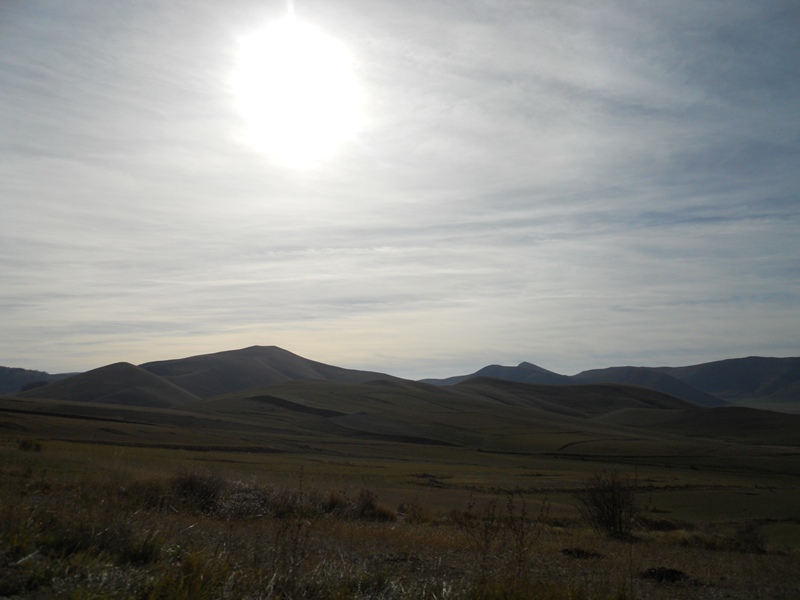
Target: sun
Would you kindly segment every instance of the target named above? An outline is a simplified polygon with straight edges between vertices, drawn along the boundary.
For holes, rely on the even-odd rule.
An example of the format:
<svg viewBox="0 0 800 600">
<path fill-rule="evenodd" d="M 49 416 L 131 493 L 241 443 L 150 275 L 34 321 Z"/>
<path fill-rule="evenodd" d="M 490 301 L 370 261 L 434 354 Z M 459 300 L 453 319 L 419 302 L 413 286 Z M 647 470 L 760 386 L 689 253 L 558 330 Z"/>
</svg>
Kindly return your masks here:
<svg viewBox="0 0 800 600">
<path fill-rule="evenodd" d="M 354 70 L 352 57 L 343 44 L 319 30 L 297 20 L 291 12 L 285 19 L 264 28 L 242 40 L 233 79 L 234 92 L 239 109 L 248 122 L 251 140 L 255 146 L 288 164 L 304 167 L 331 155 L 358 131 L 362 118 L 362 96 Z"/>
</svg>

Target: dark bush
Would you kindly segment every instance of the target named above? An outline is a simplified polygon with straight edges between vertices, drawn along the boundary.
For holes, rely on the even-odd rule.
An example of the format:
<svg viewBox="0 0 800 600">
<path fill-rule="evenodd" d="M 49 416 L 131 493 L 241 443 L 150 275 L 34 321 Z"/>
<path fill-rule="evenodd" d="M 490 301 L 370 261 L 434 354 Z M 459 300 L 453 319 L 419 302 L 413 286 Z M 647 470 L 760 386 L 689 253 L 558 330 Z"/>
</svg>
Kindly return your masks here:
<svg viewBox="0 0 800 600">
<path fill-rule="evenodd" d="M 380 521 L 392 521 L 396 520 L 397 516 L 392 510 L 378 504 L 376 495 L 368 490 L 362 489 L 356 501 L 354 509 L 354 518 L 358 519 Z"/>
<path fill-rule="evenodd" d="M 323 513 L 341 516 L 347 513 L 350 509 L 352 504 L 346 493 L 342 491 L 335 491 L 330 491 L 326 500 L 322 504 L 321 508 Z"/>
<path fill-rule="evenodd" d="M 640 512 L 636 482 L 628 477 L 624 477 L 614 470 L 597 474 L 587 480 L 584 486 L 573 494 L 576 505 L 584 520 L 598 532 L 616 539 L 627 539 L 631 537 L 632 531 Z"/>
<path fill-rule="evenodd" d="M 172 490 L 178 501 L 202 513 L 214 513 L 226 483 L 220 477 L 210 474 L 188 473 L 176 476 L 171 483 Z"/>
</svg>

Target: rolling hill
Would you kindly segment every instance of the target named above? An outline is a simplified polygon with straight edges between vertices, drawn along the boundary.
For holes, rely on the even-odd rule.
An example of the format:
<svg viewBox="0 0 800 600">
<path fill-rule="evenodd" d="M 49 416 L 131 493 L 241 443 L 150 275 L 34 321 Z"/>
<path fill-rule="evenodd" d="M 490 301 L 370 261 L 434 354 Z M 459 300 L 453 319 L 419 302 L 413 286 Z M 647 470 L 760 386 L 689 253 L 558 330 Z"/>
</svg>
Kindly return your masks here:
<svg viewBox="0 0 800 600">
<path fill-rule="evenodd" d="M 570 378 L 572 382 L 593 383 L 620 383 L 638 386 L 655 390 L 692 402 L 698 405 L 710 407 L 727 405 L 727 403 L 719 398 L 694 387 L 683 381 L 670 375 L 651 368 L 641 367 L 615 367 L 613 368 L 584 371 Z"/>
<path fill-rule="evenodd" d="M 248 422 L 259 423 L 274 434 L 289 437 L 307 436 L 322 445 L 325 439 L 362 440 L 445 447 L 461 447 L 500 452 L 556 451 L 567 442 L 591 440 L 628 440 L 629 446 L 642 435 L 626 426 L 595 421 L 596 417 L 631 408 L 656 410 L 666 412 L 696 409 L 695 405 L 649 390 L 622 385 L 556 386 L 528 384 L 483 378 L 448 387 L 437 387 L 411 382 L 392 382 L 344 383 L 321 381 L 290 382 L 213 399 L 188 407 L 191 411 L 206 415 L 247 415 Z"/>
<path fill-rule="evenodd" d="M 572 376 L 562 375 L 525 361 L 514 367 L 493 364 L 470 374 L 437 379 L 424 379 L 419 382 L 436 386 L 453 386 L 472 379 L 486 377 L 507 381 L 545 385 L 605 384 L 620 383 L 655 390 L 701 406 L 714 407 L 733 404 L 786 412 L 800 412 L 800 358 L 776 358 L 751 357 L 725 360 L 683 367 L 615 367 L 587 370 Z M 403 381 L 388 374 L 337 367 L 307 359 L 275 346 L 253 346 L 248 348 L 140 364 L 141 369 L 188 392 L 192 396 L 205 399 L 255 388 L 293 381 L 365 382 L 374 380 Z M 15 393 L 23 385 L 33 382 L 61 380 L 71 375 L 50 375 L 43 372 L 0 367 L 0 393 Z M 122 379 L 121 388 L 131 387 Z"/>
<path fill-rule="evenodd" d="M 141 368 L 168 381 L 201 398 L 207 398 L 290 381 L 317 380 L 349 382 L 362 382 L 377 379 L 395 379 L 387 374 L 341 368 L 310 360 L 274 346 L 255 346 L 243 349 L 142 364 Z"/>
<path fill-rule="evenodd" d="M 797 446 L 800 417 L 737 407 L 703 408 L 652 390 L 620 384 L 600 384 L 561 386 L 529 384 L 486 378 L 475 379 L 452 386 L 432 386 L 411 381 L 385 380 L 357 383 L 318 380 L 290 381 L 200 401 L 148 372 L 124 363 L 108 366 L 37 391 L 48 391 L 48 400 L 26 395 L 0 400 L 0 429 L 11 433 L 40 431 L 51 438 L 138 447 L 203 448 L 248 452 L 310 452 L 340 456 L 403 456 L 412 453 L 475 451 L 501 454 L 594 457 L 617 460 L 687 453 L 726 456 L 730 449 L 720 443 L 738 443 L 750 446 Z M 123 390 L 118 382 L 123 379 L 129 383 Z"/>
<path fill-rule="evenodd" d="M 800 404 L 800 358 L 781 358 L 747 357 L 748 358 L 731 359 L 683 367 L 659 367 L 658 371 L 679 379 L 698 389 L 735 404 L 747 403 L 753 406 L 764 404 Z"/>
<path fill-rule="evenodd" d="M 437 385 L 400 379 L 374 372 L 345 369 L 312 361 L 273 346 L 252 348 L 140 365 L 119 362 L 1 400 L 0 428 L 9 432 L 38 430 L 55 439 L 91 440 L 95 443 L 145 447 L 212 448 L 246 452 L 311 452 L 337 456 L 403 456 L 416 452 L 469 452 L 560 457 L 567 459 L 657 460 L 663 455 L 702 455 L 715 464 L 728 453 L 726 443 L 768 447 L 797 446 L 800 416 L 733 407 L 709 408 L 645 386 L 658 384 L 679 387 L 681 381 L 666 374 L 642 369 L 608 370 L 568 379 L 525 362 L 514 368 L 489 367 L 482 372 L 502 376 L 466 378 L 452 385 Z M 640 385 L 613 382 L 619 376 Z M 592 377 L 608 380 L 601 383 L 587 383 Z M 512 375 L 523 381 L 503 378 Z"/>
<path fill-rule="evenodd" d="M 434 385 L 452 385 L 478 377 L 489 376 L 510 381 L 563 385 L 585 383 L 621 383 L 639 386 L 659 391 L 702 406 L 715 407 L 733 404 L 793 412 L 800 411 L 800 358 L 778 358 L 751 357 L 738 359 L 731 359 L 683 367 L 637 367 L 629 366 L 587 370 L 572 376 L 561 375 L 525 362 L 513 367 L 490 365 L 471 374 L 439 379 L 429 379 L 421 380 Z"/>
<path fill-rule="evenodd" d="M 514 368 L 491 364 L 470 375 L 464 375 L 441 379 L 428 379 L 424 381 L 433 385 L 448 386 L 487 376 L 508 381 L 553 385 L 604 384 L 618 383 L 637 386 L 661 392 L 701 406 L 724 406 L 726 402 L 710 394 L 696 388 L 668 374 L 647 367 L 618 367 L 585 371 L 573 376 L 560 375 L 524 361 Z"/>
<path fill-rule="evenodd" d="M 64 379 L 20 394 L 22 398 L 37 398 L 146 407 L 172 408 L 190 406 L 202 400 L 248 394 L 286 384 L 304 382 L 307 387 L 297 389 L 315 390 L 311 398 L 318 402 L 317 389 L 324 396 L 336 396 L 337 384 L 373 384 L 377 386 L 365 399 L 359 388 L 352 392 L 365 403 L 362 411 L 344 411 L 335 406 L 318 406 L 318 410 L 333 411 L 327 422 L 353 430 L 368 422 L 372 428 L 382 429 L 375 423 L 391 415 L 379 413 L 381 397 L 406 398 L 410 404 L 404 410 L 429 410 L 432 402 L 440 411 L 455 394 L 463 401 L 465 397 L 521 408 L 574 418 L 594 418 L 616 412 L 650 410 L 688 410 L 697 406 L 718 407 L 727 404 L 720 396 L 737 403 L 761 399 L 767 409 L 778 401 L 788 405 L 797 401 L 796 391 L 800 386 L 800 359 L 747 358 L 676 368 L 619 367 L 586 371 L 574 376 L 564 376 L 526 362 L 514 367 L 490 365 L 473 374 L 438 380 L 407 381 L 381 373 L 342 368 L 307 359 L 277 347 L 254 347 L 143 364 L 138 367 L 127 363 L 118 363 Z M 359 412 L 374 415 L 369 419 L 351 416 Z M 263 392 L 263 397 L 277 397 L 271 392 Z M 421 397 L 425 399 L 422 407 L 417 407 Z"/>
<path fill-rule="evenodd" d="M 727 406 L 713 409 L 694 408 L 685 410 L 653 412 L 637 411 L 628 411 L 614 415 L 612 421 L 616 424 L 644 430 L 672 433 L 685 437 L 725 440 L 741 443 L 788 445 L 797 445 L 800 441 L 797 434 L 800 426 L 800 415 L 792 415 L 740 406 Z"/>
<path fill-rule="evenodd" d="M 478 378 L 457 384 L 459 390 L 468 390 L 492 397 L 500 390 L 504 393 L 501 401 L 526 406 L 532 406 L 554 412 L 564 412 L 567 408 L 573 416 L 587 418 L 619 410 L 635 408 L 642 409 L 683 409 L 696 408 L 695 404 L 654 390 L 622 384 L 550 385 L 521 384 L 517 382 Z"/>
<path fill-rule="evenodd" d="M 142 407 L 172 408 L 196 402 L 199 398 L 179 387 L 132 364 L 123 362 L 112 364 L 45 385 L 19 394 L 23 398 L 40 398 L 106 404 L 115 404 Z"/>
</svg>

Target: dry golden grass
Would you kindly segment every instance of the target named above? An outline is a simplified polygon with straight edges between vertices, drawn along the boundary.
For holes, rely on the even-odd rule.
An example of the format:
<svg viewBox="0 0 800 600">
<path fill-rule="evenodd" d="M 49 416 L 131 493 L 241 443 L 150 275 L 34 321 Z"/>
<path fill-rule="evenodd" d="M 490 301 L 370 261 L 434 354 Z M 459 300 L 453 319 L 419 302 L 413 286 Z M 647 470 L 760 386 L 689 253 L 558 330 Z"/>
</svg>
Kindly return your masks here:
<svg viewBox="0 0 800 600">
<path fill-rule="evenodd" d="M 391 503 L 347 478 L 325 488 L 303 468 L 292 477 L 271 479 L 262 472 L 232 474 L 156 463 L 135 469 L 82 457 L 48 456 L 48 445 L 40 451 L 7 445 L 0 468 L 0 596 L 96 598 L 452 598 L 642 598 L 793 598 L 800 589 L 800 563 L 796 551 L 774 551 L 759 538 L 761 523 L 664 523 L 663 514 L 649 513 L 649 530 L 638 530 L 631 541 L 604 540 L 577 521 L 553 515 L 543 503 L 527 492 L 483 493 L 463 503 L 457 510 L 415 502 Z"/>
</svg>

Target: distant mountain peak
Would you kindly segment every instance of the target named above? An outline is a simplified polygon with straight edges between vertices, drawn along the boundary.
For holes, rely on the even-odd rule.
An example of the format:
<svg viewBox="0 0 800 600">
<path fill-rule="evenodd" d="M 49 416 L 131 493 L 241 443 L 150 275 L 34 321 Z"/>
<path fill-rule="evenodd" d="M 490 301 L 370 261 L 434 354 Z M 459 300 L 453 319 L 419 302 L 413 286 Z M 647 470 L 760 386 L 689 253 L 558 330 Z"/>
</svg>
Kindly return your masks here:
<svg viewBox="0 0 800 600">
<path fill-rule="evenodd" d="M 169 381 L 202 398 L 206 398 L 293 381 L 323 381 L 361 382 L 378 379 L 397 379 L 388 374 L 342 368 L 307 359 L 277 346 L 256 346 L 172 360 L 150 362 L 139 366 L 144 369 Z"/>
<path fill-rule="evenodd" d="M 520 370 L 533 371 L 540 373 L 544 373 L 561 376 L 561 375 L 532 363 L 525 361 L 519 363 L 516 368 Z"/>
<path fill-rule="evenodd" d="M 453 377 L 445 379 L 427 379 L 422 381 L 426 383 L 450 386 L 471 379 L 483 377 L 512 381 L 522 383 L 530 383 L 552 385 L 557 385 L 570 383 L 570 378 L 547 370 L 524 360 L 515 367 L 494 364 L 486 366 L 472 374 Z"/>
</svg>

